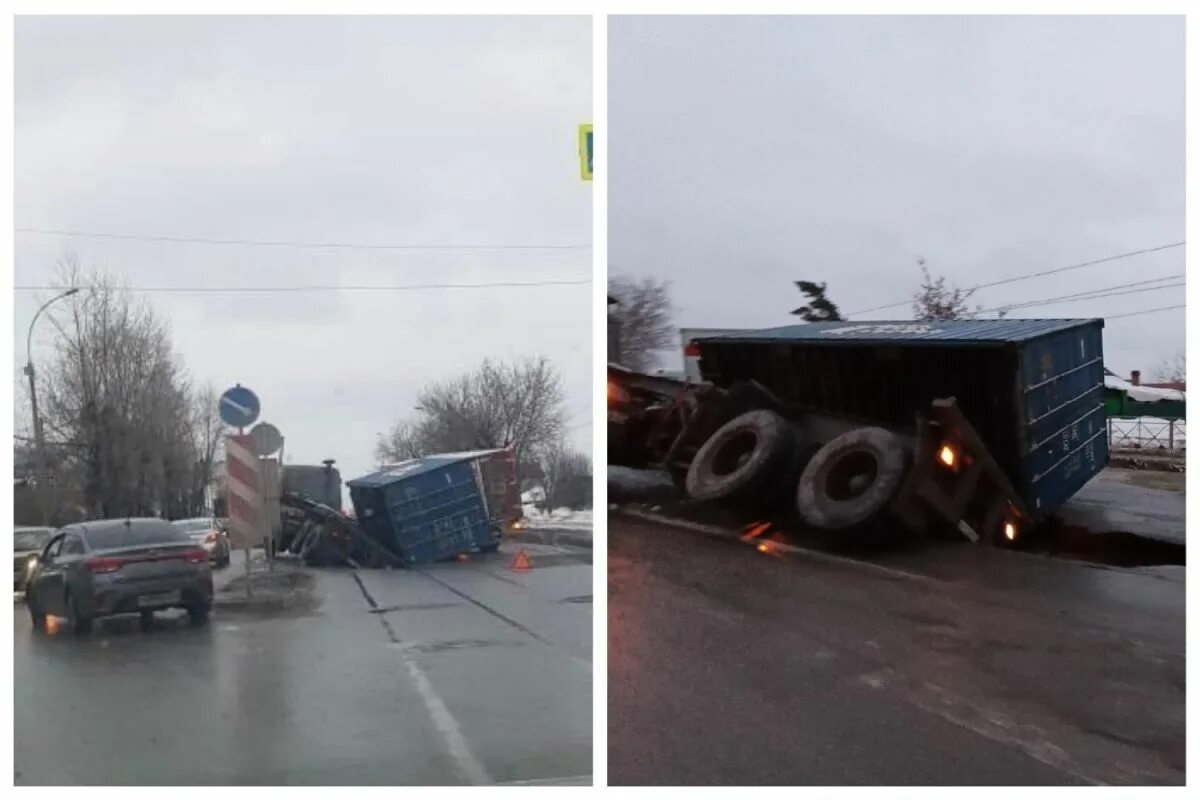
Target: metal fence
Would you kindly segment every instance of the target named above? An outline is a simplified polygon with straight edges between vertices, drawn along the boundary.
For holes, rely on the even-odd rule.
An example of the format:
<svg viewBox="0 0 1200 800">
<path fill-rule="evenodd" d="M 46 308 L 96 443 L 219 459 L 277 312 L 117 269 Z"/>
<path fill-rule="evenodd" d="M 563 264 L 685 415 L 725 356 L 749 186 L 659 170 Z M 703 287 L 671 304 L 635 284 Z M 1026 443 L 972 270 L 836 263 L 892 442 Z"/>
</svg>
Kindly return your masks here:
<svg viewBox="0 0 1200 800">
<path fill-rule="evenodd" d="M 1180 418 L 1135 417 L 1109 417 L 1108 422 L 1109 449 L 1114 451 L 1121 450 L 1134 450 L 1146 452 L 1180 453 L 1186 450 L 1186 419 Z"/>
</svg>

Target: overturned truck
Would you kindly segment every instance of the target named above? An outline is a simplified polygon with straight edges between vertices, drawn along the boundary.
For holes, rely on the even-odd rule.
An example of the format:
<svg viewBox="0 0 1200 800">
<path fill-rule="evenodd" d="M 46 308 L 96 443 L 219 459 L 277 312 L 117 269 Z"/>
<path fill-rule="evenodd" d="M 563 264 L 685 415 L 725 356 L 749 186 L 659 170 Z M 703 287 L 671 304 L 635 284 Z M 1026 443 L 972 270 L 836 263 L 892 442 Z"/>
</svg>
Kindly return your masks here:
<svg viewBox="0 0 1200 800">
<path fill-rule="evenodd" d="M 662 467 L 691 499 L 763 504 L 784 494 L 805 527 L 833 532 L 867 529 L 889 520 L 919 531 L 953 530 L 974 541 L 1011 544 L 1081 488 L 1108 463 L 1101 319 L 1083 320 L 990 320 L 907 322 L 830 322 L 703 336 L 687 343 L 685 357 L 698 369 L 700 381 L 643 375 L 610 364 L 608 378 L 610 463 Z"/>
<path fill-rule="evenodd" d="M 514 453 L 509 450 L 497 449 L 433 455 L 385 466 L 377 472 L 347 482 L 355 511 L 354 518 L 299 492 L 284 492 L 281 502 L 285 512 L 283 547 L 313 566 L 346 564 L 357 567 L 409 566 L 453 558 L 468 552 L 494 552 L 522 514 Z"/>
</svg>

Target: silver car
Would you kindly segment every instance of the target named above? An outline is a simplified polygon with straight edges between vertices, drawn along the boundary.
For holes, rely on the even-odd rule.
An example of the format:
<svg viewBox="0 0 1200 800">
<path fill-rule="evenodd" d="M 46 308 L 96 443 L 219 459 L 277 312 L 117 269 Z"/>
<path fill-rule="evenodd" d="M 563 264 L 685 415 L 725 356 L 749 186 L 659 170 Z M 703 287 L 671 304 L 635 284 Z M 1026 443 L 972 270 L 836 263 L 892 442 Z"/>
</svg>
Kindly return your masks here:
<svg viewBox="0 0 1200 800">
<path fill-rule="evenodd" d="M 228 566 L 231 559 L 231 549 L 228 536 L 221 528 L 217 520 L 210 518 L 192 518 L 173 521 L 171 524 L 188 534 L 193 542 L 204 547 L 209 552 L 211 561 L 218 566 Z"/>
<path fill-rule="evenodd" d="M 47 616 L 65 617 L 72 632 L 86 634 L 96 618 L 124 614 L 140 614 L 143 627 L 152 623 L 154 611 L 177 607 L 185 608 L 193 625 L 205 624 L 212 605 L 213 585 L 208 551 L 192 542 L 188 535 L 164 520 L 135 518 L 86 522 L 65 526 L 49 541 L 29 576 L 26 587 L 26 600 L 35 630 L 45 630 Z"/>
<path fill-rule="evenodd" d="M 28 577 L 46 545 L 55 532 L 55 528 L 45 527 L 27 527 L 16 527 L 14 533 L 14 591 L 23 591 Z"/>
</svg>

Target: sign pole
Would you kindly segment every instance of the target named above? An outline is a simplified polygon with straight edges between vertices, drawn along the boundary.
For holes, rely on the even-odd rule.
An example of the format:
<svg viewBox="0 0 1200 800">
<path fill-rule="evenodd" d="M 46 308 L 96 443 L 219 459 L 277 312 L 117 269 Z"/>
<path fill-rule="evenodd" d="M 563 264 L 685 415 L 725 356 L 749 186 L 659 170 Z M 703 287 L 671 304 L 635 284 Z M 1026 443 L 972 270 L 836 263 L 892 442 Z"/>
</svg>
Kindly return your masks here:
<svg viewBox="0 0 1200 800">
<path fill-rule="evenodd" d="M 238 430 L 237 438 L 239 451 L 246 447 L 243 441 L 245 426 L 253 424 L 259 415 L 261 406 L 256 394 L 239 383 L 222 394 L 218 402 L 218 409 L 222 421 Z M 237 527 L 242 537 L 247 597 L 251 597 L 251 548 L 253 537 L 253 513 L 244 518 L 234 514 L 231 507 L 230 525 L 233 529 L 236 516 Z M 244 488 L 253 491 L 253 486 L 261 487 L 261 478 Z M 245 463 L 243 469 L 261 469 L 261 465 Z M 227 470 L 230 470 L 229 445 L 227 440 Z M 232 472 L 228 472 L 229 476 L 232 480 Z M 248 526 L 252 530 L 244 530 Z"/>
</svg>

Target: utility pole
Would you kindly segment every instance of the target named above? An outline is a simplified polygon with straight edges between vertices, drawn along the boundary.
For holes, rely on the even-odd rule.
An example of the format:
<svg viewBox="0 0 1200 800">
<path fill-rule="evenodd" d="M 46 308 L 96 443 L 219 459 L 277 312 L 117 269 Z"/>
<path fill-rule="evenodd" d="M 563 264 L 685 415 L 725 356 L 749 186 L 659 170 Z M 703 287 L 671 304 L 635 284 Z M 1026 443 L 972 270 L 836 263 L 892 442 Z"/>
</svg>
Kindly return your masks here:
<svg viewBox="0 0 1200 800">
<path fill-rule="evenodd" d="M 73 295 L 79 292 L 79 288 L 72 288 L 46 301 L 34 315 L 29 327 L 27 337 L 27 363 L 24 370 L 29 380 L 32 420 L 34 430 L 35 450 L 35 487 L 42 523 L 46 524 L 49 519 L 47 504 L 45 500 L 44 481 L 48 478 L 49 470 L 42 423 L 37 402 L 35 370 L 32 360 L 31 342 L 35 323 L 48 306 L 57 301 Z"/>
</svg>

